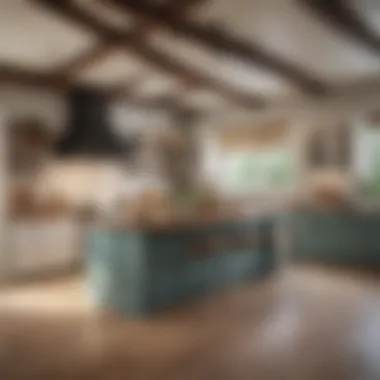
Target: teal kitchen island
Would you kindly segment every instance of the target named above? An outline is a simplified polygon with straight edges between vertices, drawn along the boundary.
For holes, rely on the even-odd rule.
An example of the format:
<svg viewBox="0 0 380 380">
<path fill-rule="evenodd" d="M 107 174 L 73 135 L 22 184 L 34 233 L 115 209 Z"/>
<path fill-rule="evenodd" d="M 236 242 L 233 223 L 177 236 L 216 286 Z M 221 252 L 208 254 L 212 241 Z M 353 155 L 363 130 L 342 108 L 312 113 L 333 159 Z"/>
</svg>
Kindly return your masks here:
<svg viewBox="0 0 380 380">
<path fill-rule="evenodd" d="M 380 235 L 379 231 L 380 221 L 380 214 L 376 211 L 371 212 L 355 210 L 350 212 L 338 211 L 319 211 L 310 209 L 308 210 L 294 210 L 291 214 L 289 220 L 293 234 L 293 254 L 292 261 L 296 263 L 327 265 L 334 265 L 342 267 L 377 269 L 380 267 Z"/>
<path fill-rule="evenodd" d="M 274 219 L 270 217 L 240 217 L 227 220 L 207 222 L 197 222 L 156 226 L 145 226 L 141 228 L 103 226 L 95 226 L 88 232 L 86 259 L 87 285 L 93 301 L 100 307 L 131 315 L 141 316 L 169 307 L 174 304 L 230 286 L 237 283 L 267 276 L 274 270 L 275 264 L 274 239 Z"/>
</svg>

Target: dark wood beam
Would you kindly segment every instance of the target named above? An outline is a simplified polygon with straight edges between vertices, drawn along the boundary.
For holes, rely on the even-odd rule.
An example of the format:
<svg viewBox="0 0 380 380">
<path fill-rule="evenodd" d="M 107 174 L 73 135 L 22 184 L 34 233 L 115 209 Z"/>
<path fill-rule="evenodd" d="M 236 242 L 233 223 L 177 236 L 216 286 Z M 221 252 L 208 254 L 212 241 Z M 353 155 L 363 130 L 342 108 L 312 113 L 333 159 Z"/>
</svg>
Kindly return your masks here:
<svg viewBox="0 0 380 380">
<path fill-rule="evenodd" d="M 83 54 L 78 55 L 76 58 L 68 60 L 68 62 L 63 63 L 56 69 L 58 74 L 60 74 L 68 80 L 74 80 L 79 73 L 87 67 L 95 63 L 120 47 L 120 44 L 112 44 L 105 41 L 93 47 Z M 184 12 L 195 6 L 202 4 L 206 0 L 176 0 L 167 2 L 165 5 L 168 11 Z M 142 36 L 151 30 L 151 24 L 143 23 L 139 22 L 134 28 L 135 34 Z"/>
<path fill-rule="evenodd" d="M 299 3 L 304 5 L 316 15 L 339 31 L 355 40 L 361 44 L 374 51 L 378 54 L 380 54 L 380 39 L 370 27 L 365 24 L 365 22 L 358 13 L 347 1 L 341 0 L 299 0 Z"/>
<path fill-rule="evenodd" d="M 64 93 L 72 86 L 60 76 L 47 72 L 41 72 L 13 65 L 0 64 L 0 84 L 14 84 L 42 89 L 47 89 Z M 132 97 L 139 81 L 135 80 L 113 88 L 103 88 L 102 91 L 112 98 L 124 99 L 128 97 Z"/>
<path fill-rule="evenodd" d="M 64 90 L 66 87 L 66 83 L 62 81 L 60 77 L 49 73 L 38 72 L 27 68 L 21 67 L 14 65 L 0 64 L 0 83 L 5 84 L 5 83 L 16 84 L 24 85 L 33 87 L 46 88 L 56 90 Z"/>
<path fill-rule="evenodd" d="M 137 76 L 135 77 L 128 80 L 128 81 L 117 86 L 112 91 L 114 98 L 119 99 L 128 100 L 134 98 L 136 93 L 136 89 L 137 89 L 141 82 L 141 78 Z"/>
<path fill-rule="evenodd" d="M 165 3 L 163 6 L 169 12 L 179 12 L 182 14 L 186 13 L 206 3 L 208 1 L 206 0 L 173 0 Z M 102 0 L 105 1 L 107 0 Z"/>
<path fill-rule="evenodd" d="M 123 104 L 135 108 L 145 110 L 164 111 L 168 113 L 172 114 L 186 110 L 190 111 L 190 108 L 184 104 L 175 97 L 175 95 L 164 95 L 150 98 L 144 98 L 146 97 L 138 98 L 132 97 L 129 99 L 123 99 Z"/>
<path fill-rule="evenodd" d="M 118 46 L 107 43 L 103 43 L 91 48 L 86 52 L 84 54 L 82 53 L 75 58 L 68 61 L 62 64 L 55 69 L 56 74 L 61 76 L 68 81 L 72 81 L 76 78 L 79 73 L 89 66 L 95 63 L 99 60 L 103 58 L 108 54 L 114 51 Z"/>
<path fill-rule="evenodd" d="M 281 58 L 277 57 L 251 42 L 246 42 L 219 28 L 197 24 L 188 20 L 180 15 L 168 12 L 161 6 L 150 2 L 129 0 L 107 0 L 110 2 L 119 6 L 126 11 L 142 18 L 148 19 L 157 24 L 169 29 L 173 32 L 219 53 L 232 55 L 239 58 L 252 65 L 257 66 L 274 73 L 290 81 L 307 93 L 320 95 L 326 93 L 326 88 L 322 81 L 312 75 L 296 65 Z"/>
<path fill-rule="evenodd" d="M 134 54 L 167 74 L 178 77 L 188 83 L 209 88 L 218 92 L 231 101 L 245 107 L 254 108 L 262 107 L 264 103 L 262 98 L 257 96 L 243 94 L 231 88 L 227 85 L 211 77 L 196 71 L 191 67 L 182 62 L 178 61 L 143 41 L 134 32 L 121 32 L 111 27 L 104 24 L 98 19 L 88 14 L 76 6 L 72 2 L 65 0 L 32 0 L 35 2 L 53 11 L 57 14 L 78 25 L 84 29 L 89 30 L 96 35 L 102 40 L 107 40 L 108 43 L 122 46 L 126 50 Z"/>
<path fill-rule="evenodd" d="M 48 73 L 43 73 L 28 69 L 10 65 L 0 64 L 0 85 L 8 84 L 25 86 L 40 89 L 45 89 L 59 93 L 64 95 L 70 87 L 66 81 L 62 81 L 62 78 Z M 185 106 L 179 102 L 174 95 L 170 96 L 163 96 L 154 98 L 140 99 L 135 99 L 135 91 L 138 84 L 138 79 L 113 88 L 101 89 L 109 98 L 114 99 L 121 100 L 125 103 L 141 109 L 152 110 L 158 110 L 170 113 L 176 112 L 185 108 Z"/>
<path fill-rule="evenodd" d="M 123 43 L 113 43 L 106 39 L 105 40 L 91 48 L 86 52 L 81 54 L 65 63 L 61 64 L 56 70 L 57 74 L 59 74 L 69 80 L 73 81 L 78 75 L 81 72 L 87 67 L 94 64 L 108 55 L 113 52 L 123 47 Z M 130 33 L 135 33 L 136 39 L 147 31 L 147 23 L 143 23 L 139 22 Z"/>
<path fill-rule="evenodd" d="M 180 105 L 180 103 L 177 98 L 173 95 L 164 95 L 160 96 L 156 96 L 151 98 L 145 98 L 135 99 L 131 100 L 131 103 L 142 106 L 146 108 L 167 108 L 169 109 L 174 108 Z"/>
<path fill-rule="evenodd" d="M 65 81 L 62 82 L 60 77 L 54 76 L 48 73 L 43 73 L 28 69 L 10 65 L 0 64 L 0 85 L 9 84 L 15 85 L 14 84 L 41 89 L 46 89 L 52 91 L 56 91 L 63 94 L 70 88 Z M 175 112 L 179 109 L 183 109 L 183 107 L 174 96 L 163 96 L 154 98 L 140 99 L 135 99 L 135 90 L 137 83 L 129 82 L 115 88 L 101 89 L 108 96 L 113 99 L 123 100 L 123 102 L 138 108 L 152 110 L 160 110 L 168 112 Z"/>
</svg>

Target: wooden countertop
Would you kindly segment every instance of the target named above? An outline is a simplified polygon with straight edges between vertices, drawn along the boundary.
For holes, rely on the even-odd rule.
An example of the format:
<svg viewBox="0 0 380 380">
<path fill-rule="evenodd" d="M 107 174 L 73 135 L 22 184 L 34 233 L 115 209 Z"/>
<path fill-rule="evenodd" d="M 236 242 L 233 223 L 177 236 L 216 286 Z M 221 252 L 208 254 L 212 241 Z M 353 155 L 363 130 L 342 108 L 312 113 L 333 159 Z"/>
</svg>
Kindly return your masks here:
<svg viewBox="0 0 380 380">
<path fill-rule="evenodd" d="M 209 215 L 196 214 L 185 218 L 174 217 L 160 220 L 133 220 L 135 221 L 110 220 L 102 219 L 96 220 L 92 223 L 94 227 L 119 230 L 142 230 L 162 232 L 180 230 L 191 228 L 197 228 L 202 227 L 206 228 L 213 225 L 240 221 L 255 218 L 270 218 L 287 211 L 290 208 L 285 205 L 274 202 L 271 205 L 267 204 L 257 205 L 254 207 L 248 208 L 241 210 L 222 210 L 215 214 Z"/>
<path fill-rule="evenodd" d="M 70 220 L 76 221 L 79 218 L 75 218 L 73 215 L 67 214 L 63 214 L 61 215 L 32 215 L 12 216 L 7 220 L 11 223 L 49 223 L 58 222 Z"/>
</svg>

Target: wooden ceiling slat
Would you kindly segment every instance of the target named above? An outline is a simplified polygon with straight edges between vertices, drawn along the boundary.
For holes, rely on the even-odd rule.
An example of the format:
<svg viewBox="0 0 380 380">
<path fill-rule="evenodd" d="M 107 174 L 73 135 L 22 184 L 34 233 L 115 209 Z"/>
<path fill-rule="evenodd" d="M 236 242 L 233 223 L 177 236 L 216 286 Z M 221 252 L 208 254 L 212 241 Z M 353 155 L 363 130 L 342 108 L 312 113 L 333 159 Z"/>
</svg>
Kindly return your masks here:
<svg viewBox="0 0 380 380">
<path fill-rule="evenodd" d="M 196 7 L 198 7 L 205 3 L 208 0 L 173 0 L 167 2 L 164 7 L 166 7 L 168 12 L 179 12 L 184 13 Z"/>
<path fill-rule="evenodd" d="M 129 99 L 134 97 L 136 92 L 136 88 L 140 85 L 141 78 L 137 76 L 129 80 L 125 83 L 121 84 L 114 89 L 113 94 L 114 92 L 114 97 L 118 99 L 125 99 L 123 100 Z"/>
<path fill-rule="evenodd" d="M 141 40 L 140 36 L 136 35 L 133 31 L 129 32 L 120 32 L 104 24 L 96 18 L 88 14 L 77 7 L 71 1 L 61 0 L 32 0 L 41 5 L 42 5 L 58 14 L 88 30 L 90 30 L 102 40 L 107 40 L 107 44 L 123 46 L 128 52 L 131 52 L 158 68 L 165 73 L 176 76 L 191 84 L 207 87 L 218 92 L 231 101 L 245 107 L 255 108 L 263 106 L 263 100 L 257 96 L 243 94 L 212 78 L 193 69 L 181 62 L 177 61 L 173 58 L 166 55 Z"/>
<path fill-rule="evenodd" d="M 132 100 L 131 104 L 132 103 L 137 105 L 140 104 L 146 107 L 151 108 L 162 108 L 169 107 L 167 108 L 176 107 L 179 105 L 178 100 L 175 96 L 171 95 L 164 95 L 162 96 L 145 99 L 140 99 Z"/>
<path fill-rule="evenodd" d="M 169 111 L 172 115 L 178 112 L 190 112 L 195 113 L 199 115 L 206 113 L 203 111 L 195 110 L 181 103 L 175 95 L 166 95 L 153 98 L 140 98 L 142 99 L 131 98 L 126 104 L 130 107 L 147 110 L 164 110 Z"/>
<path fill-rule="evenodd" d="M 41 88 L 64 93 L 69 89 L 70 84 L 61 76 L 49 72 L 43 73 L 22 67 L 18 67 L 13 64 L 12 65 L 0 64 L 0 84 L 15 84 L 24 85 L 37 88 Z M 111 98 L 117 99 L 132 94 L 136 84 L 135 82 L 127 82 L 129 83 L 112 88 L 104 88 L 103 91 L 105 93 Z"/>
<path fill-rule="evenodd" d="M 146 18 L 157 24 L 169 29 L 179 35 L 203 45 L 219 53 L 228 54 L 233 55 L 253 65 L 262 67 L 263 69 L 268 70 L 289 80 L 306 92 L 315 95 L 320 95 L 326 93 L 326 88 L 322 81 L 293 64 L 271 54 L 261 47 L 255 45 L 241 40 L 232 35 L 218 28 L 194 23 L 179 15 L 168 12 L 162 7 L 153 3 L 144 1 L 122 0 L 106 0 L 141 18 Z"/>
<path fill-rule="evenodd" d="M 16 84 L 51 90 L 64 93 L 68 88 L 68 83 L 59 76 L 54 75 L 50 73 L 42 73 L 32 70 L 11 65 L 0 64 L 0 84 Z M 145 99 L 136 100 L 134 96 L 136 84 L 135 80 L 127 83 L 114 88 L 104 89 L 102 91 L 110 97 L 110 98 L 127 100 L 130 105 L 144 109 L 165 110 L 164 111 L 176 112 L 183 107 L 174 96 L 170 100 L 169 98 Z"/>
<path fill-rule="evenodd" d="M 380 54 L 380 38 L 376 36 L 374 32 L 361 19 L 359 15 L 346 1 L 340 0 L 299 0 L 300 4 L 307 6 L 314 14 L 318 15 L 321 19 L 330 24 L 336 29 L 351 37 L 355 40 L 364 45 L 378 54 Z"/>
<path fill-rule="evenodd" d="M 0 83 L 14 83 L 22 85 L 26 85 L 36 87 L 44 87 L 55 90 L 59 89 L 63 89 L 67 86 L 60 78 L 53 74 L 49 73 L 43 73 L 28 69 L 17 66 L 13 64 L 12 65 L 0 64 Z"/>
<path fill-rule="evenodd" d="M 72 59 L 66 63 L 62 64 L 57 68 L 57 72 L 59 72 L 68 79 L 74 80 L 77 75 L 84 69 L 100 60 L 120 47 L 120 44 L 112 44 L 106 41 L 105 41 L 93 47 L 88 51 L 79 55 L 74 59 Z M 183 12 L 204 0 L 176 0 L 178 1 L 170 2 L 166 5 L 167 9 Z M 137 36 L 145 34 L 150 31 L 151 23 L 141 22 L 134 27 L 133 32 Z"/>
<path fill-rule="evenodd" d="M 79 73 L 89 66 L 93 64 L 104 57 L 108 54 L 113 52 L 118 46 L 106 43 L 103 43 L 89 49 L 86 53 L 82 53 L 75 58 L 67 62 L 62 64 L 57 68 L 56 67 L 56 72 L 67 80 L 74 80 L 78 73 Z"/>
</svg>

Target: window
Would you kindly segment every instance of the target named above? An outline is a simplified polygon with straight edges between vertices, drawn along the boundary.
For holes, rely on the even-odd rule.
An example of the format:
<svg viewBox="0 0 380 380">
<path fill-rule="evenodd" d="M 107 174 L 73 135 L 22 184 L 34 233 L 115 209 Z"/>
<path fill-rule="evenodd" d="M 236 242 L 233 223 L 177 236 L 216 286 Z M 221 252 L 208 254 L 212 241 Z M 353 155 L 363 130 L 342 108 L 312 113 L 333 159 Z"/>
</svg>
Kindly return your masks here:
<svg viewBox="0 0 380 380">
<path fill-rule="evenodd" d="M 226 155 L 225 159 L 224 182 L 229 192 L 238 193 L 262 193 L 284 191 L 290 189 L 294 182 L 294 164 L 291 153 L 286 148 L 264 148 L 262 149 L 255 149 L 231 152 Z"/>
<path fill-rule="evenodd" d="M 380 129 L 373 123 L 366 121 L 357 123 L 355 130 L 354 149 L 354 166 L 355 174 L 359 184 L 359 191 L 360 195 L 367 199 L 373 198 L 371 199 L 379 198 L 380 194 Z"/>
</svg>

